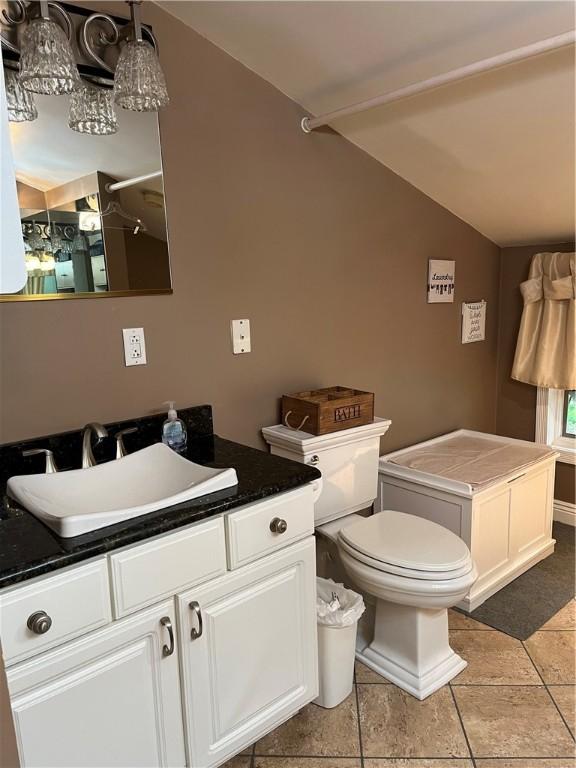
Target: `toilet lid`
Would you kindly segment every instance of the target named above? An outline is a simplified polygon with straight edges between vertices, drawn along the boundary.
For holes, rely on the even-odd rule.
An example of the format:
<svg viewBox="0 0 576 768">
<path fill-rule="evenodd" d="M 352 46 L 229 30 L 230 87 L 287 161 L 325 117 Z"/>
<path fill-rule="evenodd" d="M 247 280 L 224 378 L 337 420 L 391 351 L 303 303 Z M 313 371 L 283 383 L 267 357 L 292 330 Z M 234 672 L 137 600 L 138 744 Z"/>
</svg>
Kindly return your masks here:
<svg viewBox="0 0 576 768">
<path fill-rule="evenodd" d="M 470 564 L 470 553 L 464 541 L 447 529 L 438 524 L 416 516 L 395 511 L 387 510 L 344 527 L 340 532 L 340 537 L 352 548 L 378 562 L 419 572 L 448 572 L 461 569 Z"/>
</svg>

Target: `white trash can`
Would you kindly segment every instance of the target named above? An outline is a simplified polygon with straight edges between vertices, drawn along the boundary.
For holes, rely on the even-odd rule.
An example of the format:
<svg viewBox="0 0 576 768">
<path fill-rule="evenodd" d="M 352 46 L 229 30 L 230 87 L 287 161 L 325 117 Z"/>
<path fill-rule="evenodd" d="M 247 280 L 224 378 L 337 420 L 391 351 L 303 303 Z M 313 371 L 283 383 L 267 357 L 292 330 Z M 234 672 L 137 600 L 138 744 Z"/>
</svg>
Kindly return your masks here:
<svg viewBox="0 0 576 768">
<path fill-rule="evenodd" d="M 356 638 L 358 620 L 364 611 L 363 598 L 358 594 L 331 580 L 317 578 L 318 657 L 319 673 L 319 696 L 315 699 L 315 703 L 325 708 L 332 708 L 343 702 L 351 692 L 353 684 Z"/>
</svg>

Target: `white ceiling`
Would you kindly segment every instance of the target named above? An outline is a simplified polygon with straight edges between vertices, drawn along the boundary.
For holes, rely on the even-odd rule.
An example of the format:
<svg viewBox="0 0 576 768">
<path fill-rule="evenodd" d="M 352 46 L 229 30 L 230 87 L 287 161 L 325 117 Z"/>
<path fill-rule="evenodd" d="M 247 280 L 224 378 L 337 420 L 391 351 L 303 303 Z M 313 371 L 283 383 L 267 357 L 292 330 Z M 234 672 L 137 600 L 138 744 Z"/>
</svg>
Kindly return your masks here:
<svg viewBox="0 0 576 768">
<path fill-rule="evenodd" d="M 338 121 L 333 126 L 347 138 L 500 245 L 558 242 L 574 237 L 574 177 L 575 155 L 574 122 L 574 48 L 568 48 L 486 74 L 409 100 Z M 316 115 L 574 28 L 575 4 L 556 0 L 502 1 L 464 1 L 366 2 L 362 0 L 302 2 L 196 2 L 177 0 L 160 0 L 159 4 Z"/>
<path fill-rule="evenodd" d="M 34 122 L 10 123 L 10 131 L 17 179 L 44 191 L 97 171 L 101 171 L 118 179 L 126 179 L 161 169 L 161 161 L 157 113 L 137 113 L 117 108 L 119 128 L 118 133 L 108 136 L 94 136 L 75 132 L 68 127 L 69 96 L 34 96 L 39 116 Z M 147 188 L 162 188 L 153 182 L 147 182 Z"/>
</svg>

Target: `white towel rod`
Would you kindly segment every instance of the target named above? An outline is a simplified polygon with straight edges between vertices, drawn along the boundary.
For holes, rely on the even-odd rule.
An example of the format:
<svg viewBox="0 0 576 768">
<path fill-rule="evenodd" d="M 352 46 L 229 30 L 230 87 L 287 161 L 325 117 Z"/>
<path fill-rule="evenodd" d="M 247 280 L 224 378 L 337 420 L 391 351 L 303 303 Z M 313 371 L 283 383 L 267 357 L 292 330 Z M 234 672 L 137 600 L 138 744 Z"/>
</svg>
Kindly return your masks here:
<svg viewBox="0 0 576 768">
<path fill-rule="evenodd" d="M 162 169 L 157 171 L 135 177 L 122 181 L 106 184 L 105 188 L 107 192 L 111 192 L 126 188 L 137 184 L 146 181 L 162 176 Z"/>
<path fill-rule="evenodd" d="M 576 29 L 503 53 L 472 63 L 430 78 L 372 98 L 313 118 L 309 117 L 303 118 L 301 122 L 302 131 L 308 133 L 337 119 L 355 114 L 438 88 L 445 85 L 535 56 L 549 52 L 576 43 Z"/>
</svg>

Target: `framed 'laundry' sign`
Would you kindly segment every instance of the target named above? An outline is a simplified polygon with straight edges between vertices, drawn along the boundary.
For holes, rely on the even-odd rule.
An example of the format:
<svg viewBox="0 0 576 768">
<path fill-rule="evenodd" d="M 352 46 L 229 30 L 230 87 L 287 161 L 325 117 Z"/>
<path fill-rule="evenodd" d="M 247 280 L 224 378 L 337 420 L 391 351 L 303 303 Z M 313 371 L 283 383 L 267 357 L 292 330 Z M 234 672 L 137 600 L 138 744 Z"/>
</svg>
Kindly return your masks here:
<svg viewBox="0 0 576 768">
<path fill-rule="evenodd" d="M 462 343 L 464 344 L 485 340 L 486 305 L 486 301 L 482 300 L 477 302 L 462 303 Z"/>
<path fill-rule="evenodd" d="M 455 261 L 445 260 L 429 260 L 428 283 L 428 303 L 453 303 L 454 299 L 455 283 Z"/>
</svg>

